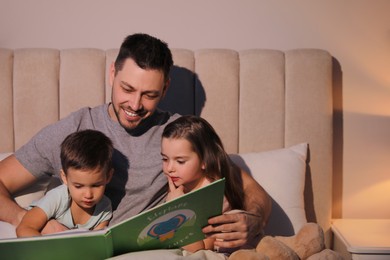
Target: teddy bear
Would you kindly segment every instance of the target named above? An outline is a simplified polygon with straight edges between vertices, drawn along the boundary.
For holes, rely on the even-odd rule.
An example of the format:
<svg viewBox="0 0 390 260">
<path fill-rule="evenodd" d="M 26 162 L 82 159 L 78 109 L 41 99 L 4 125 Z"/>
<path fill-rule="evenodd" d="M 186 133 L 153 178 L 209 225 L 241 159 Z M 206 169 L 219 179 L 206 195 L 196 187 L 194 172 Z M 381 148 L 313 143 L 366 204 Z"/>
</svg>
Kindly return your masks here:
<svg viewBox="0 0 390 260">
<path fill-rule="evenodd" d="M 342 260 L 343 258 L 339 253 L 325 248 L 324 235 L 322 228 L 317 223 L 307 223 L 293 236 L 266 236 L 262 238 L 255 249 L 243 249 L 236 251 L 230 255 L 229 260 L 306 260 Z"/>
</svg>

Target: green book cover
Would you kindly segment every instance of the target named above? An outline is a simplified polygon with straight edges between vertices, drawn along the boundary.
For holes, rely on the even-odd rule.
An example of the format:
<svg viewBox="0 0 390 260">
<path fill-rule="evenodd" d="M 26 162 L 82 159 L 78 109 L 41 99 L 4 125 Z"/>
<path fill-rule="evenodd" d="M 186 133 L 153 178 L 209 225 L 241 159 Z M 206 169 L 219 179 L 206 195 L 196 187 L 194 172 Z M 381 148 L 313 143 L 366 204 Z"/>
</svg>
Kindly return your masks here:
<svg viewBox="0 0 390 260">
<path fill-rule="evenodd" d="M 186 194 L 178 198 L 141 213 L 131 218 L 112 226 L 105 230 L 76 232 L 48 235 L 40 237 L 8 239 L 0 239 L 0 259 L 17 259 L 30 260 L 53 259 L 57 260 L 66 259 L 102 259 L 130 252 L 155 249 L 164 249 L 179 248 L 185 245 L 204 239 L 204 235 L 201 230 L 207 223 L 208 218 L 222 214 L 222 209 L 225 179 L 221 179 L 199 189 Z"/>
</svg>

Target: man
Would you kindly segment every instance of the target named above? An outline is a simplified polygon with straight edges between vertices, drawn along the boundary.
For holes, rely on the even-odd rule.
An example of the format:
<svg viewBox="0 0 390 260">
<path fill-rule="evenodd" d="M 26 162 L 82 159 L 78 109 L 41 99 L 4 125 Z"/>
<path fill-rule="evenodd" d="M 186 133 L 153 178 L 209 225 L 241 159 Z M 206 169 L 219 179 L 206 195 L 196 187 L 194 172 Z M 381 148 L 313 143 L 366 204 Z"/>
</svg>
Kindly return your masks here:
<svg viewBox="0 0 390 260">
<path fill-rule="evenodd" d="M 60 144 L 67 135 L 73 132 L 85 129 L 93 129 L 101 131 L 113 141 L 115 150 L 113 155 L 114 175 L 106 190 L 106 195 L 111 199 L 114 212 L 110 224 L 114 224 L 154 206 L 162 201 L 167 192 L 167 181 L 162 172 L 160 149 L 162 131 L 166 124 L 180 117 L 157 109 L 158 102 L 164 97 L 170 82 L 169 72 L 173 64 L 171 53 L 166 43 L 145 34 L 135 34 L 127 37 L 122 44 L 117 59 L 110 67 L 110 82 L 112 89 L 112 102 L 93 108 L 84 108 L 55 123 L 44 128 L 26 144 L 12 155 L 4 160 L 0 164 L 0 220 L 17 226 L 26 212 L 12 200 L 12 194 L 31 185 L 42 175 L 58 175 L 61 169 L 60 156 Z M 237 214 L 218 216 L 209 220 L 210 225 L 204 228 L 204 233 L 219 239 L 215 246 L 231 248 L 243 245 L 254 236 L 258 235 L 268 218 L 270 211 L 270 200 L 264 190 L 249 175 L 243 176 L 246 197 L 245 203 L 248 214 Z M 45 227 L 42 233 L 52 233 L 66 229 L 55 221 L 50 221 Z"/>
</svg>

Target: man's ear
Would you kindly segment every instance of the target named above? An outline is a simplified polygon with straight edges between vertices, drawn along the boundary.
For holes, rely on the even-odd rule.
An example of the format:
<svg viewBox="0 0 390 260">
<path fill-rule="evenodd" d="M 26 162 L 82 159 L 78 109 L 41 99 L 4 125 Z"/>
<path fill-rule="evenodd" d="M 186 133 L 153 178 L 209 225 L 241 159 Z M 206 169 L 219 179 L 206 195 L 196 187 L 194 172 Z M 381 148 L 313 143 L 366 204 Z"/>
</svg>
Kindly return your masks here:
<svg viewBox="0 0 390 260">
<path fill-rule="evenodd" d="M 62 168 L 60 171 L 60 175 L 62 180 L 65 185 L 67 185 L 67 179 L 65 174 Z"/>
<path fill-rule="evenodd" d="M 109 83 L 111 87 L 113 87 L 113 83 L 115 76 L 116 71 L 115 68 L 115 64 L 116 63 L 112 62 L 110 67 L 109 76 Z"/>
<path fill-rule="evenodd" d="M 165 83 L 165 84 L 163 88 L 162 98 L 164 98 L 170 85 L 171 80 L 172 79 L 168 78 Z"/>
</svg>

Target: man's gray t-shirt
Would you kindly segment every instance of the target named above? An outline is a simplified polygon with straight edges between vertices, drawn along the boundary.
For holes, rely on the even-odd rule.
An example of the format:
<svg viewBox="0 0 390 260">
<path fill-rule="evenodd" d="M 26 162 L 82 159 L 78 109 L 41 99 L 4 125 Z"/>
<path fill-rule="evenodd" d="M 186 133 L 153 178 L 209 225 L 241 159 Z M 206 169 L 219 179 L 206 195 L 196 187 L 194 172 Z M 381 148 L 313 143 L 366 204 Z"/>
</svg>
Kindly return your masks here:
<svg viewBox="0 0 390 260">
<path fill-rule="evenodd" d="M 87 129 L 93 129 L 103 132 L 112 140 L 114 147 L 113 162 L 115 171 L 111 182 L 107 185 L 105 194 L 111 199 L 113 210 L 113 217 L 109 225 L 117 223 L 139 213 L 160 203 L 166 194 L 167 188 L 167 178 L 162 174 L 161 145 L 161 135 L 166 124 L 179 117 L 177 114 L 173 115 L 169 113 L 158 110 L 144 122 L 143 129 L 139 129 L 138 133 L 128 133 L 120 124 L 109 117 L 107 104 L 92 108 L 83 108 L 71 114 L 67 117 L 55 123 L 44 128 L 27 143 L 15 152 L 16 159 L 37 178 L 46 174 L 58 176 L 61 168 L 60 153 L 60 145 L 66 136 L 76 131 Z"/>
</svg>

